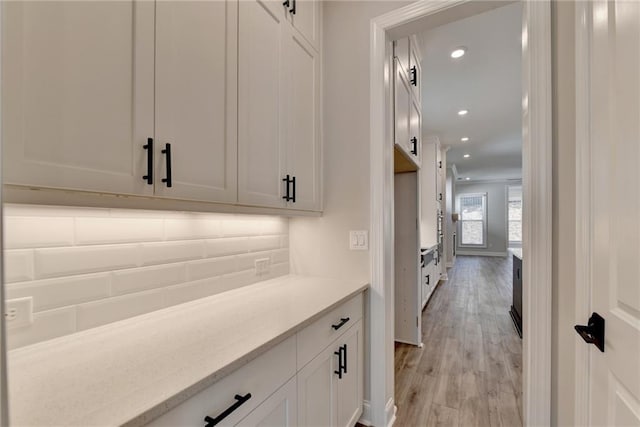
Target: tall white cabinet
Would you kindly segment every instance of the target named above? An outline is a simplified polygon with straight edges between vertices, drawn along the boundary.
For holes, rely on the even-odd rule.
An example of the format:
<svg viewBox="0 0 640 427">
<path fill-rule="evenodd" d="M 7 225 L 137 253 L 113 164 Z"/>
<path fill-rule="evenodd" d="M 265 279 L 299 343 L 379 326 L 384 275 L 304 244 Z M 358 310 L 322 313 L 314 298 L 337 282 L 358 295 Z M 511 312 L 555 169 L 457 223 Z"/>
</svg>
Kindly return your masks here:
<svg viewBox="0 0 640 427">
<path fill-rule="evenodd" d="M 321 205 L 320 184 L 321 175 L 319 167 L 320 157 L 319 131 L 320 109 L 320 60 L 318 46 L 314 46 L 292 24 L 292 18 L 312 34 L 317 30 L 315 20 L 319 19 L 315 2 L 300 8 L 296 7 L 301 3 L 290 0 L 290 7 L 279 2 L 251 1 L 240 1 L 239 89 L 239 202 L 245 204 L 313 210 L 319 210 Z M 310 20 L 314 20 L 314 26 L 305 23 Z M 291 12 L 296 3 L 295 14 Z"/>
<path fill-rule="evenodd" d="M 49 188 L 312 211 L 321 211 L 320 80 L 320 6 L 316 0 L 295 1 L 226 0 L 218 1 L 3 2 L 2 100 L 5 183 L 28 187 Z"/>
</svg>

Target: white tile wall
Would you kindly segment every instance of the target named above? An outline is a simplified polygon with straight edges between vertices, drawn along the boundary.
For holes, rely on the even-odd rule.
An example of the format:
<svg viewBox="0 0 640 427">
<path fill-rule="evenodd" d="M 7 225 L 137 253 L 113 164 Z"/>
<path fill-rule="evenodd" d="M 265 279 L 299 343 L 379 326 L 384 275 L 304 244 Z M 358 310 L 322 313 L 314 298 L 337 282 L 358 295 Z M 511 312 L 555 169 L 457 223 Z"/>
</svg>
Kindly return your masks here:
<svg viewBox="0 0 640 427">
<path fill-rule="evenodd" d="M 4 209 L 4 246 L 6 295 L 8 299 L 32 296 L 34 301 L 33 325 L 8 330 L 8 348 L 15 348 L 113 322 L 173 305 L 201 298 L 289 273 L 289 223 L 287 218 L 243 215 L 186 213 L 116 209 L 6 205 Z M 254 260 L 268 257 L 271 262 L 268 274 L 256 276 Z"/>
</svg>

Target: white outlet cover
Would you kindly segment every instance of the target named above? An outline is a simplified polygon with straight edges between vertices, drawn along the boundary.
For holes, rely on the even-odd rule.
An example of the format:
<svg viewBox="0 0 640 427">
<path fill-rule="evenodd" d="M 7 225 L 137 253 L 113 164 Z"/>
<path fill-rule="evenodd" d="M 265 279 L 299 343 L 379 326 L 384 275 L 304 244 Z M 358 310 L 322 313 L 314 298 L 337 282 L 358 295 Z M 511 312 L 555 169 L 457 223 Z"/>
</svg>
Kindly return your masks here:
<svg viewBox="0 0 640 427">
<path fill-rule="evenodd" d="M 5 302 L 5 323 L 8 329 L 12 329 L 29 326 L 33 323 L 33 297 L 20 298 L 10 299 Z"/>
<path fill-rule="evenodd" d="M 268 274 L 269 272 L 270 258 L 263 258 L 259 259 L 255 259 L 255 267 L 256 275 L 260 276 L 261 275 Z"/>
</svg>

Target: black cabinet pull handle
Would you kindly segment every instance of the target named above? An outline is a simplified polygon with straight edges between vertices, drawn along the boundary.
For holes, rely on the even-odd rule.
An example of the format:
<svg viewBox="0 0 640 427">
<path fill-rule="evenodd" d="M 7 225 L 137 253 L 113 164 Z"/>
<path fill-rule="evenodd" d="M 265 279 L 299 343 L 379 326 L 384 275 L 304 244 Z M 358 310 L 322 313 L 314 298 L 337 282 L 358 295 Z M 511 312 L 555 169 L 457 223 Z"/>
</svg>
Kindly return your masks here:
<svg viewBox="0 0 640 427">
<path fill-rule="evenodd" d="M 426 277 L 427 281 L 426 279 L 426 284 L 429 285 L 430 283 L 430 275 L 427 275 Z"/>
<path fill-rule="evenodd" d="M 296 14 L 296 0 L 292 0 L 293 4 L 292 8 L 290 9 L 290 13 L 294 15 Z"/>
<path fill-rule="evenodd" d="M 411 142 L 412 146 L 411 153 L 415 155 L 417 155 L 417 137 L 413 137 L 412 139 L 411 137 Z"/>
<path fill-rule="evenodd" d="M 518 267 L 516 271 L 517 277 L 517 279 L 520 280 L 520 270 Z"/>
<path fill-rule="evenodd" d="M 284 181 L 286 185 L 286 191 L 285 196 L 282 197 L 284 200 L 288 202 L 289 201 L 293 198 L 290 197 L 290 184 L 291 180 L 290 179 L 290 175 L 287 174 L 285 178 L 282 179 L 283 183 Z"/>
<path fill-rule="evenodd" d="M 343 347 L 343 373 L 347 374 L 347 344 L 344 344 Z"/>
<path fill-rule="evenodd" d="M 291 199 L 291 200 L 294 204 L 296 201 L 296 178 L 294 175 L 292 178 L 292 187 L 293 195 Z M 295 4 L 295 0 L 294 1 L 294 6 Z"/>
<path fill-rule="evenodd" d="M 235 395 L 236 402 L 219 415 L 214 418 L 207 416 L 203 419 L 207 423 L 204 427 L 212 427 L 218 424 L 237 409 L 241 406 L 252 397 L 251 393 L 247 393 L 245 396 Z"/>
<path fill-rule="evenodd" d="M 286 0 L 284 1 L 283 1 L 282 5 L 287 8 L 291 7 L 290 6 L 290 0 Z"/>
<path fill-rule="evenodd" d="M 161 152 L 166 155 L 166 167 L 167 177 L 162 179 L 162 182 L 165 183 L 168 188 L 172 187 L 172 167 L 171 148 L 171 144 L 166 142 L 165 147 Z"/>
<path fill-rule="evenodd" d="M 411 69 L 411 83 L 413 86 L 417 86 L 417 68 L 416 66 L 412 66 Z"/>
<path fill-rule="evenodd" d="M 351 318 L 347 317 L 345 318 L 341 318 L 339 323 L 331 326 L 335 330 L 336 330 L 340 329 L 343 325 L 347 323 L 350 319 Z"/>
<path fill-rule="evenodd" d="M 594 344 L 601 352 L 605 352 L 605 319 L 600 316 L 599 314 L 594 312 L 589 319 L 587 326 L 581 325 L 575 325 L 574 327 L 577 333 L 582 337 L 584 341 L 590 344 Z"/>
<path fill-rule="evenodd" d="M 153 151 L 154 153 L 153 144 L 153 138 L 148 138 L 147 144 L 142 146 L 147 152 L 147 175 L 144 175 L 142 178 L 147 181 L 147 185 L 153 185 Z"/>
<path fill-rule="evenodd" d="M 341 347 L 333 354 L 338 356 L 338 370 L 334 371 L 335 374 L 337 374 L 339 379 L 342 379 L 342 347 Z"/>
</svg>

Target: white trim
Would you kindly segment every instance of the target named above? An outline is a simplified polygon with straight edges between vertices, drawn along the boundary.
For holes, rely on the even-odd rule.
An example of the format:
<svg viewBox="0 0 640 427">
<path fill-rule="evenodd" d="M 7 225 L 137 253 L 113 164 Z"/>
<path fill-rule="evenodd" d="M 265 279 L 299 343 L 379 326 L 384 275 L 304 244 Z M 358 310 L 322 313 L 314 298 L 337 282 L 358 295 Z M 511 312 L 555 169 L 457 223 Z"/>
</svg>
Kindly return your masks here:
<svg viewBox="0 0 640 427">
<path fill-rule="evenodd" d="M 385 407 L 386 417 L 387 423 L 386 421 L 386 426 L 389 427 L 393 426 L 394 423 L 397 417 L 396 418 L 397 411 L 397 407 L 394 403 L 394 399 L 390 398 Z"/>
<path fill-rule="evenodd" d="M 523 273 L 523 415 L 524 425 L 537 426 L 551 425 L 551 397 L 552 281 L 552 111 L 551 42 L 551 5 L 549 0 L 528 0 L 524 2 L 523 27 L 523 85 L 523 252 L 524 258 Z"/>
<path fill-rule="evenodd" d="M 508 254 L 508 252 L 496 252 L 480 251 L 474 252 L 476 251 L 466 251 L 458 250 L 456 255 L 467 256 L 478 256 L 499 257 L 506 257 Z"/>
<path fill-rule="evenodd" d="M 590 269 L 591 262 L 590 253 L 591 242 L 590 235 L 592 215 L 590 191 L 591 183 L 591 143 L 589 127 L 590 119 L 590 51 L 592 31 L 590 2 L 576 2 L 575 40 L 576 124 L 576 190 L 575 211 L 576 215 L 575 301 L 575 324 L 581 324 L 589 317 L 590 311 L 591 278 Z M 589 422 L 590 395 L 589 391 L 590 377 L 590 358 L 589 346 L 579 343 L 575 347 L 575 383 L 574 424 L 586 426 Z"/>
<path fill-rule="evenodd" d="M 551 23 L 550 0 L 525 0 L 523 11 L 523 108 L 523 135 L 524 173 L 523 198 L 525 203 L 523 232 L 525 261 L 524 266 L 524 346 L 523 419 L 525 425 L 538 426 L 549 425 L 551 421 L 551 257 L 552 212 L 551 87 Z M 370 334 L 370 419 L 374 425 L 387 425 L 387 406 L 386 390 L 393 390 L 393 228 L 393 157 L 390 130 L 392 124 L 387 106 L 391 74 L 387 64 L 387 32 L 395 30 L 407 23 L 416 24 L 420 19 L 447 10 L 448 17 L 455 15 L 453 7 L 462 6 L 465 12 L 483 6 L 482 2 L 468 2 L 464 0 L 427 0 L 416 2 L 373 19 L 370 25 L 370 191 L 371 250 L 370 331 L 376 331 Z"/>
<path fill-rule="evenodd" d="M 371 406 L 369 401 L 364 399 L 363 404 L 363 410 L 360 418 L 358 421 L 359 424 L 367 426 L 371 426 L 373 425 L 370 420 L 371 418 Z"/>
</svg>

